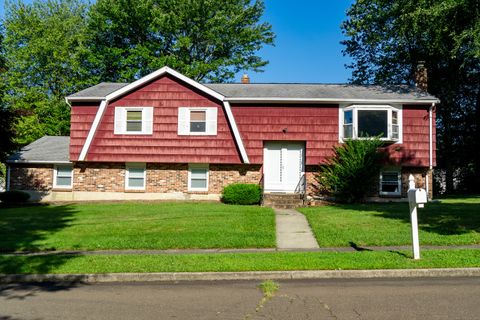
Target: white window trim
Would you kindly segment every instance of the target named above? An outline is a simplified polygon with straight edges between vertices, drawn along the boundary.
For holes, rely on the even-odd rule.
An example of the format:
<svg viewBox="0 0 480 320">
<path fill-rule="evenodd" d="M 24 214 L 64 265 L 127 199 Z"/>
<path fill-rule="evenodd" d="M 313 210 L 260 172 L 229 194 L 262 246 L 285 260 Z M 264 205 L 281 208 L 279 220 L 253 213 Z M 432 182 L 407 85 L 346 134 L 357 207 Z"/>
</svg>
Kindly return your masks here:
<svg viewBox="0 0 480 320">
<path fill-rule="evenodd" d="M 126 163 L 125 170 L 125 190 L 145 190 L 146 182 L 146 164 L 144 163 Z M 140 168 L 144 170 L 143 175 L 143 186 L 139 187 L 131 187 L 128 185 L 129 179 L 129 172 L 130 168 Z"/>
<path fill-rule="evenodd" d="M 188 175 L 188 191 L 202 191 L 202 192 L 210 190 L 209 189 L 209 165 L 207 164 L 189 164 Z M 206 169 L 206 188 L 192 188 L 191 183 L 191 173 L 192 169 Z"/>
<path fill-rule="evenodd" d="M 365 110 L 369 111 L 384 110 L 388 111 L 388 137 L 380 138 L 380 140 L 394 142 L 395 144 L 399 144 L 403 143 L 403 109 L 402 105 L 340 105 L 339 110 L 339 142 L 342 143 L 344 142 L 343 132 L 344 122 L 344 111 L 352 110 L 352 129 L 353 139 L 369 139 L 367 138 L 359 138 L 357 130 L 358 130 L 358 110 Z M 399 136 L 398 140 L 392 139 L 392 111 L 397 111 L 398 115 L 398 120 Z"/>
<path fill-rule="evenodd" d="M 53 186 L 54 189 L 72 189 L 73 187 L 73 177 L 74 179 L 73 172 L 73 165 L 63 164 L 54 165 L 54 169 Z M 57 181 L 58 167 L 61 166 L 69 166 L 71 167 L 71 171 L 70 178 L 71 176 L 71 181 L 70 185 L 66 186 L 67 185 L 57 185 Z"/>
<path fill-rule="evenodd" d="M 179 135 L 199 136 L 216 136 L 218 133 L 217 129 L 218 127 L 218 108 L 216 107 L 181 107 L 187 110 L 186 115 L 186 119 L 184 119 L 188 126 L 188 131 L 181 134 L 179 132 Z M 191 111 L 205 111 L 206 115 L 206 119 L 205 121 L 206 127 L 206 131 L 204 132 L 194 132 L 190 131 L 190 115 Z M 215 122 L 215 133 L 209 132 L 209 121 L 212 121 L 212 119 L 209 119 L 209 110 L 217 110 Z M 180 122 L 179 118 L 179 122 L 177 125 L 181 126 Z"/>
<path fill-rule="evenodd" d="M 384 196 L 400 196 L 401 194 L 402 187 L 401 174 L 401 170 L 397 169 L 385 169 L 380 172 L 379 181 L 379 195 Z M 397 173 L 398 183 L 398 192 L 384 192 L 382 191 L 383 175 L 385 173 Z"/>
<path fill-rule="evenodd" d="M 153 130 L 147 130 L 146 123 L 145 114 L 145 110 L 151 108 L 152 110 L 152 123 L 151 125 L 153 129 L 153 116 L 154 108 L 145 106 L 144 107 L 126 106 L 119 106 L 114 108 L 120 108 L 124 110 L 124 112 L 125 118 L 121 120 L 124 122 L 124 130 L 120 132 L 115 132 L 115 128 L 114 129 L 114 135 L 151 135 L 153 134 Z M 127 131 L 127 111 L 142 111 L 142 130 L 140 131 Z M 114 122 L 117 121 L 116 120 L 114 115 Z M 114 128 L 115 126 L 115 122 L 114 124 Z"/>
</svg>

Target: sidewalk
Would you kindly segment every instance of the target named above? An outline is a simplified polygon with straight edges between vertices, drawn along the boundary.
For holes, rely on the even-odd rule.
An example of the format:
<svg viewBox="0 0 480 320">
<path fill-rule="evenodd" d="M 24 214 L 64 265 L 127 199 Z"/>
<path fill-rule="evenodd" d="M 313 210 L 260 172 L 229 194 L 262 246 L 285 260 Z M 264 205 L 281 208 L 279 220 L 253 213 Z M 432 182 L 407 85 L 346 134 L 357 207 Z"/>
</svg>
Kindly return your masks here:
<svg viewBox="0 0 480 320">
<path fill-rule="evenodd" d="M 301 249 L 259 248 L 231 249 L 178 249 L 156 250 L 106 250 L 84 251 L 80 250 L 52 251 L 30 252 L 20 252 L 0 253 L 0 255 L 36 256 L 43 255 L 150 255 L 173 254 L 214 254 L 237 253 L 256 253 L 279 252 L 345 252 L 368 251 L 401 251 L 412 250 L 411 246 L 406 245 L 404 246 L 380 246 L 350 247 L 322 247 Z M 466 245 L 444 246 L 439 246 L 425 245 L 420 248 L 424 250 L 475 249 L 480 250 L 480 245 Z"/>
</svg>

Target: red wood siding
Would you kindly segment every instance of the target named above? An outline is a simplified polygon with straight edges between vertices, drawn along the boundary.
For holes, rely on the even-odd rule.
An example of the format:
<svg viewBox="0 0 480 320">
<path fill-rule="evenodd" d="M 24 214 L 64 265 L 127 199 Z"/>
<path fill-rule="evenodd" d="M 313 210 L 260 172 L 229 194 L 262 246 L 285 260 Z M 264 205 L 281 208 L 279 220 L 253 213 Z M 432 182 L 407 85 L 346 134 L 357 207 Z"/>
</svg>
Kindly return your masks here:
<svg viewBox="0 0 480 320">
<path fill-rule="evenodd" d="M 74 161 L 78 159 L 79 155 L 84 144 L 87 136 L 96 114 L 97 110 L 99 106 L 99 103 L 76 103 L 72 104 L 71 111 L 70 142 L 70 149 L 69 147 L 70 160 Z"/>
<path fill-rule="evenodd" d="M 110 103 L 106 109 L 86 157 L 88 161 L 156 162 L 161 163 L 241 163 L 238 152 L 221 103 L 208 97 L 204 94 L 186 84 L 182 84 L 168 76 L 164 76 Z M 178 107 L 218 107 L 217 136 L 178 136 Z M 153 120 L 153 135 L 114 135 L 114 111 L 116 106 L 143 106 L 154 107 Z"/>
<path fill-rule="evenodd" d="M 291 105 L 232 105 L 232 109 L 236 122 L 244 143 L 249 159 L 252 164 L 258 164 L 263 163 L 263 145 L 264 141 L 272 141 L 276 140 L 291 141 L 306 141 L 306 165 L 314 165 L 318 164 L 332 154 L 332 147 L 337 144 L 339 139 L 338 126 L 338 105 L 305 105 L 301 106 Z M 284 128 L 288 129 L 286 133 L 282 132 Z"/>
<path fill-rule="evenodd" d="M 393 144 L 386 149 L 389 153 L 390 159 L 393 164 L 404 166 L 412 166 L 429 167 L 429 106 L 425 106 L 403 105 L 403 144 Z M 435 113 L 433 113 L 433 166 L 436 166 L 436 138 L 435 117 Z"/>
</svg>

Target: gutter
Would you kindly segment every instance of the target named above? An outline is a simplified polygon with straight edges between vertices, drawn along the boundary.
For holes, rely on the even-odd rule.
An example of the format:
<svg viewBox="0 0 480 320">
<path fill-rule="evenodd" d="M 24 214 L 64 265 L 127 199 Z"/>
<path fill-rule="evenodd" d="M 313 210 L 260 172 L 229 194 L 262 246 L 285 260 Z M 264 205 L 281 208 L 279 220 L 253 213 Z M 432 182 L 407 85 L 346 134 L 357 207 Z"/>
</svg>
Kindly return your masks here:
<svg viewBox="0 0 480 320">
<path fill-rule="evenodd" d="M 19 164 L 70 164 L 73 162 L 67 161 L 57 161 L 39 160 L 9 160 L 5 161 L 8 163 Z"/>
<path fill-rule="evenodd" d="M 433 122 L 433 118 L 432 111 L 433 113 L 433 108 L 435 108 L 435 103 L 432 103 L 431 107 L 429 109 L 429 169 L 432 170 L 433 166 Z"/>
<path fill-rule="evenodd" d="M 10 178 L 11 170 L 10 166 L 7 165 L 7 169 L 6 184 L 5 189 L 6 191 L 10 191 Z"/>
</svg>

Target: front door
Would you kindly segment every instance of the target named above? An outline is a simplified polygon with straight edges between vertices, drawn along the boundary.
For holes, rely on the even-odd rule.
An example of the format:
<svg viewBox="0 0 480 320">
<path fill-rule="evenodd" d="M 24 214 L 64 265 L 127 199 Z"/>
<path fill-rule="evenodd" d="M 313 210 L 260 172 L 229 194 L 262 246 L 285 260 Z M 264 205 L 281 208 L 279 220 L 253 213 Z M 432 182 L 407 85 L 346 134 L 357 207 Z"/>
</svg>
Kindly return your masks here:
<svg viewBox="0 0 480 320">
<path fill-rule="evenodd" d="M 264 192 L 277 192 L 294 193 L 298 187 L 301 179 L 304 173 L 304 156 L 305 142 L 295 142 L 283 141 L 281 142 L 265 142 L 264 149 L 264 166 L 263 170 L 264 174 Z"/>
</svg>

